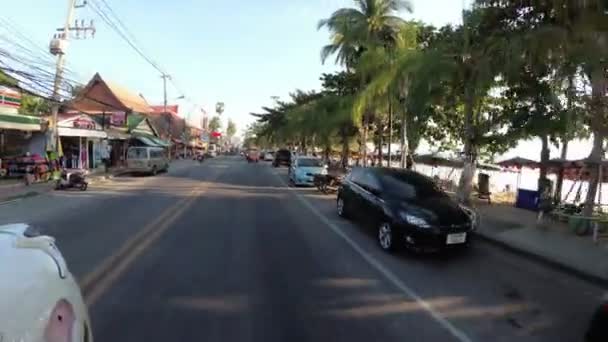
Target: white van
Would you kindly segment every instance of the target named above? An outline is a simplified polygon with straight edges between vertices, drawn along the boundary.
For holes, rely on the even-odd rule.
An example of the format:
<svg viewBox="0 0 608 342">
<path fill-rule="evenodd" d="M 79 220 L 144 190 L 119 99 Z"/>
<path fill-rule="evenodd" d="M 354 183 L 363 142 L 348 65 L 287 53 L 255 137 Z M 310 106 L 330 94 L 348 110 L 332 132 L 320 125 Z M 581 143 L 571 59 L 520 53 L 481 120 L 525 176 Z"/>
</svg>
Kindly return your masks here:
<svg viewBox="0 0 608 342">
<path fill-rule="evenodd" d="M 208 149 L 208 156 L 211 157 L 217 157 L 218 151 L 217 145 L 215 144 L 209 144 Z"/>
<path fill-rule="evenodd" d="M 158 147 L 150 147 L 143 146 L 139 147 L 129 147 L 127 154 L 127 167 L 130 172 L 139 172 L 148 173 L 155 175 L 159 172 L 168 170 L 169 166 L 169 161 L 165 149 Z"/>
</svg>

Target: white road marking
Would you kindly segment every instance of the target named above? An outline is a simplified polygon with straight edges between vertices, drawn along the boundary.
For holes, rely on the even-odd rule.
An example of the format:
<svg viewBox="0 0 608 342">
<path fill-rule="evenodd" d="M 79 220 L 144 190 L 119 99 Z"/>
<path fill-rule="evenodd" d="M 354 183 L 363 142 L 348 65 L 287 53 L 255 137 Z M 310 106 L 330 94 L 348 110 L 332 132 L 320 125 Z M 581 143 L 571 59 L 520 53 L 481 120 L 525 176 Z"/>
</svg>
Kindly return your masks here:
<svg viewBox="0 0 608 342">
<path fill-rule="evenodd" d="M 456 327 L 438 312 L 426 301 L 421 297 L 412 289 L 406 285 L 392 272 L 384 266 L 375 258 L 367 252 L 361 247 L 337 226 L 333 223 L 306 199 L 293 188 L 290 188 L 280 176 L 279 172 L 272 172 L 284 186 L 294 194 L 296 198 L 336 234 L 346 242 L 369 264 L 379 272 L 397 288 L 403 292 L 407 296 L 418 303 L 432 318 L 460 342 L 472 342 L 473 340 L 461 330 Z"/>
</svg>

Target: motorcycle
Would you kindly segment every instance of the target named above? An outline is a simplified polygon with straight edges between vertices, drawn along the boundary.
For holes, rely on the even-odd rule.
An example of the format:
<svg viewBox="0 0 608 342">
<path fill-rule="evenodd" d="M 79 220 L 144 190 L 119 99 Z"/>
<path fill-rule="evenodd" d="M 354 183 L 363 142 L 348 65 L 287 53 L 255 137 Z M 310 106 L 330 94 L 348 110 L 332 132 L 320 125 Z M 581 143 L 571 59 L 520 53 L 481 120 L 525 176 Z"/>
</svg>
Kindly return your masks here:
<svg viewBox="0 0 608 342">
<path fill-rule="evenodd" d="M 205 158 L 204 159 L 204 155 L 200 154 L 196 156 L 195 159 L 197 161 L 200 163 L 202 163 L 203 162 Z"/>
<path fill-rule="evenodd" d="M 313 179 L 314 184 L 321 193 L 328 194 L 335 193 L 341 185 L 345 175 L 336 175 L 328 174 L 324 175 L 320 174 L 316 174 Z"/>
<path fill-rule="evenodd" d="M 72 188 L 77 188 L 82 191 L 86 191 L 88 187 L 88 183 L 86 180 L 84 172 L 80 171 L 69 171 L 63 170 L 59 179 L 57 180 L 55 188 L 56 190 L 60 190 Z"/>
</svg>

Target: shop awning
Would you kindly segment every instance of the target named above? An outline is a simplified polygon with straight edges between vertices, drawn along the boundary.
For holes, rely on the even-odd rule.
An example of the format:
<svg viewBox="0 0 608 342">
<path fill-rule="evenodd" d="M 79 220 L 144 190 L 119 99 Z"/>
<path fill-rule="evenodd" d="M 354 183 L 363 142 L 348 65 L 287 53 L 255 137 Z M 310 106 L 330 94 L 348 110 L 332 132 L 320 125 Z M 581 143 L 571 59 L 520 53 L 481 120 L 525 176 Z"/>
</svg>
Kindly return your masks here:
<svg viewBox="0 0 608 342">
<path fill-rule="evenodd" d="M 168 147 L 172 145 L 167 141 L 165 141 L 159 138 L 153 137 L 148 137 L 149 139 L 153 141 L 158 145 L 164 147 Z"/>
<path fill-rule="evenodd" d="M 40 117 L 31 116 L 15 114 L 0 114 L 0 129 L 20 130 L 25 131 L 41 131 L 41 121 Z"/>
<path fill-rule="evenodd" d="M 136 136 L 135 138 L 145 145 L 147 146 L 154 147 L 162 147 L 159 145 L 154 141 L 151 138 L 143 136 Z"/>
<path fill-rule="evenodd" d="M 128 133 L 117 129 L 111 128 L 107 128 L 106 131 L 108 138 L 108 139 L 115 140 L 126 140 L 130 139 L 131 135 Z"/>
<path fill-rule="evenodd" d="M 59 127 L 58 130 L 59 136 L 74 137 L 84 137 L 103 138 L 107 138 L 107 134 L 105 131 L 95 130 L 83 129 L 64 127 Z"/>
</svg>

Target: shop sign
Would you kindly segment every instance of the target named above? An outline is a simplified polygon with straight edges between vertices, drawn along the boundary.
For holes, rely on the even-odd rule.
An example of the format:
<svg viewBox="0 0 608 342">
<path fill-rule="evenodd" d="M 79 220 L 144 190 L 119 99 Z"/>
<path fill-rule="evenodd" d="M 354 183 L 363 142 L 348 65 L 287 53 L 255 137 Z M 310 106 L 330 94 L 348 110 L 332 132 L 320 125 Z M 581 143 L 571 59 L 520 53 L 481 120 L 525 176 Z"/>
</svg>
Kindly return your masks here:
<svg viewBox="0 0 608 342">
<path fill-rule="evenodd" d="M 21 103 L 21 97 L 20 93 L 11 90 L 11 89 L 4 87 L 0 87 L 0 106 L 4 106 L 14 108 L 19 108 Z"/>
<path fill-rule="evenodd" d="M 95 128 L 95 123 L 93 120 L 86 118 L 78 118 L 73 121 L 73 124 L 74 128 L 83 129 L 87 129 L 94 130 Z"/>
<path fill-rule="evenodd" d="M 126 113 L 124 112 L 113 112 L 111 116 L 110 123 L 111 125 L 116 126 L 124 126 L 126 123 L 126 119 L 125 121 L 126 115 Z"/>
</svg>

